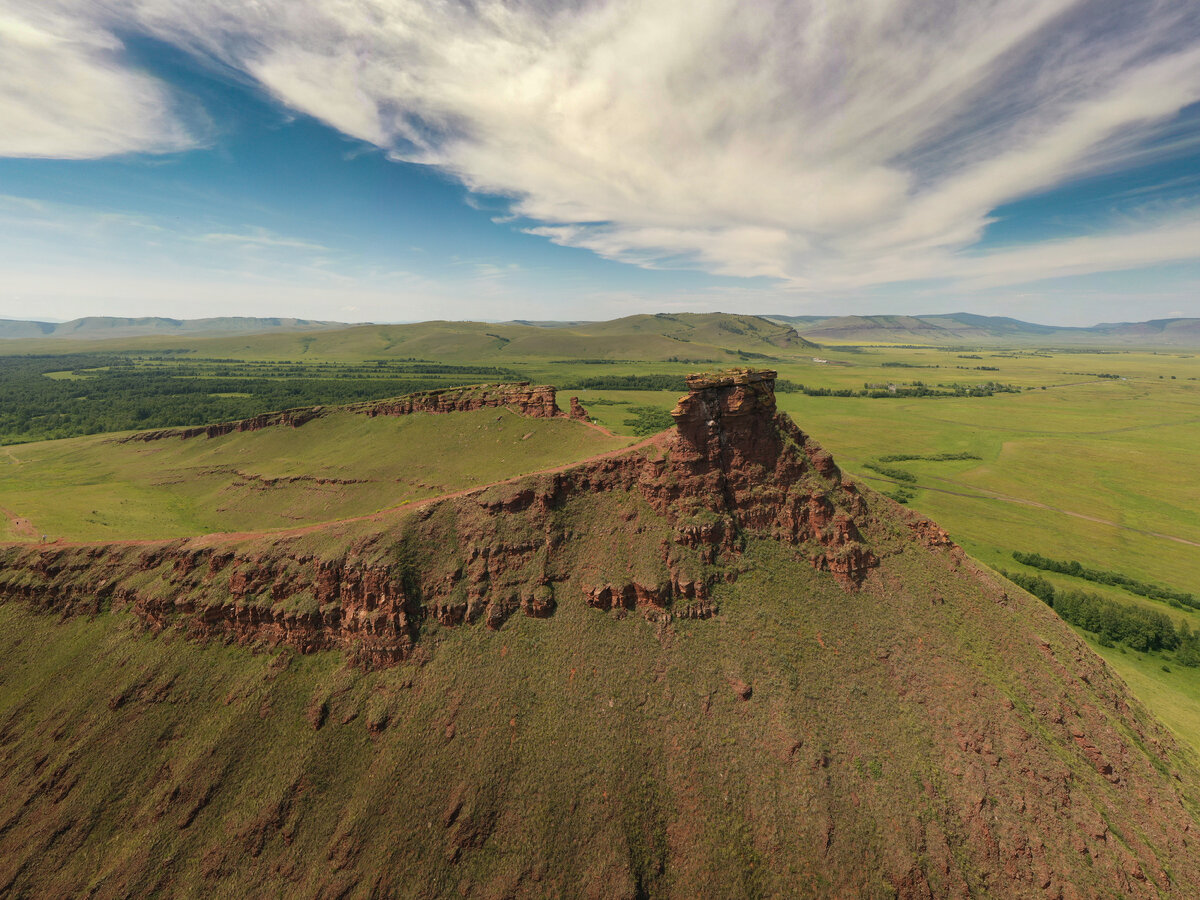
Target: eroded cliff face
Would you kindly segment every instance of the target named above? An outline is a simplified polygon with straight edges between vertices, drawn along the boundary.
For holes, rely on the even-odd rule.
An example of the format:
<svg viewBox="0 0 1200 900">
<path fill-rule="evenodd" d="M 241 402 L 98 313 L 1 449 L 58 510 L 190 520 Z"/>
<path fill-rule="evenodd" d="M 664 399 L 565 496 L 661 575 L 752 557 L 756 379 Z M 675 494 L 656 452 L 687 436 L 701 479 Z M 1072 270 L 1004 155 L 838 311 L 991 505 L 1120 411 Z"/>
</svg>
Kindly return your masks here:
<svg viewBox="0 0 1200 900">
<path fill-rule="evenodd" d="M 364 666 L 388 665 L 411 655 L 427 622 L 449 627 L 477 623 L 498 629 L 515 612 L 539 618 L 552 615 L 558 602 L 579 602 L 617 612 L 638 609 L 660 624 L 674 617 L 707 618 L 717 613 L 713 586 L 738 579 L 744 543 L 756 537 L 780 541 L 851 590 L 880 562 L 865 535 L 874 527 L 867 500 L 855 484 L 842 476 L 829 454 L 775 409 L 773 371 L 741 371 L 693 378 L 674 412 L 676 427 L 624 454 L 607 456 L 561 471 L 521 478 L 459 497 L 428 503 L 379 523 L 377 530 L 349 539 L 330 528 L 172 541 L 46 547 L 17 545 L 0 550 L 0 595 L 64 611 L 97 609 L 105 603 L 127 607 L 153 629 L 177 623 L 198 636 L 220 636 L 245 643 L 286 644 L 302 652 L 340 648 Z M 553 390 L 518 385 L 414 395 L 393 407 L 369 407 L 372 415 L 509 405 L 535 416 L 557 414 Z"/>
<path fill-rule="evenodd" d="M 587 604 L 600 615 L 644 617 L 659 635 L 624 686 L 612 686 L 610 644 L 579 636 L 576 621 L 499 639 L 485 652 L 391 673 L 417 713 L 390 718 L 361 707 L 372 739 L 396 746 L 394 818 L 334 827 L 306 858 L 321 878 L 341 866 L 343 891 L 388 871 L 398 880 L 380 889 L 403 894 L 423 871 L 432 883 L 464 884 L 462 859 L 481 866 L 485 844 L 580 803 L 567 825 L 611 816 L 618 825 L 605 844 L 589 829 L 549 836 L 540 826 L 528 832 L 534 854 L 551 844 L 617 846 L 633 820 L 639 835 L 663 829 L 674 840 L 652 864 L 672 878 L 670 896 L 709 892 L 730 835 L 753 849 L 776 894 L 796 890 L 798 870 L 820 874 L 828 896 L 896 896 L 907 900 L 967 896 L 1196 896 L 1195 768 L 1113 674 L 1049 609 L 968 561 L 941 528 L 844 478 L 829 454 L 775 409 L 772 372 L 740 371 L 690 379 L 671 430 L 628 451 L 423 505 L 391 518 L 260 535 L 216 535 L 166 542 L 0 547 L 0 598 L 70 615 L 125 609 L 151 631 L 175 627 L 197 638 L 343 652 L 361 668 L 380 668 L 430 651 L 439 628 L 499 628 L 514 614 L 544 619 L 565 604 Z M 98 819 L 71 805 L 81 796 L 101 797 L 108 815 L 118 807 L 107 771 L 100 791 L 71 790 L 76 772 L 48 764 L 37 747 L 29 794 L 61 820 L 23 832 L 19 812 L 8 818 L 10 851 L 40 862 L 59 852 L 73 858 Z M 233 780 L 241 765 L 213 765 L 224 786 L 154 762 L 143 787 L 120 786 L 122 794 L 161 792 L 182 810 L 167 824 L 178 835 L 260 788 Z M 204 864 L 212 874 L 226 853 L 291 871 L 298 853 L 288 791 L 256 818 L 287 835 L 248 853 L 237 819 L 213 828 Z M 533 796 L 545 799 L 546 817 L 473 811 L 470 792 L 491 796 L 501 768 L 556 752 L 555 765 L 536 769 Z M 589 803 L 641 789 L 626 769 L 630 758 L 667 761 L 653 782 L 669 803 L 649 814 Z M 428 848 L 407 869 L 364 856 L 376 835 L 409 827 L 416 809 Z M 653 739 L 608 765 L 611 781 L 578 777 L 580 740 L 605 750 L 634 732 Z M 174 679 L 142 672 L 108 695 L 110 710 L 161 701 Z M 309 712 L 314 736 L 336 732 L 361 712 L 325 686 Z M 575 731 L 558 746 L 509 712 L 533 705 Z M 570 852 L 554 863 L 531 863 L 527 892 L 544 895 L 548 878 L 577 869 Z M 499 662 L 518 638 L 540 667 L 518 680 Z M 336 736 L 339 767 L 367 761 L 360 784 L 388 769 Z M 752 818 L 732 832 L 727 773 L 735 773 Z M 746 590 L 719 620 L 676 629 L 671 620 L 719 617 L 726 582 L 741 579 Z M 43 739 L 78 757 L 56 706 Z M 130 741 L 170 732 L 126 725 L 134 716 L 94 721 L 92 728 L 129 727 Z M 597 882 L 593 870 L 585 872 L 558 892 L 572 897 Z M 270 704 L 248 693 L 247 716 L 266 722 Z M 786 573 L 764 606 L 751 589 Z M 414 747 L 433 759 L 406 784 Z M 18 750 L 23 721 L 9 717 L 7 742 Z M 638 882 L 628 879 L 604 896 L 634 896 Z M 233 729 L 215 728 L 214 759 Z M 444 775 L 446 795 L 421 793 Z M 763 809 L 780 824 L 762 831 Z M 243 702 L 223 684 L 226 706 Z M 319 827 L 305 806 L 304 830 Z"/>
<path fill-rule="evenodd" d="M 147 442 L 170 438 L 188 439 L 198 437 L 214 438 L 234 433 L 255 431 L 271 427 L 284 426 L 296 428 L 326 414 L 327 408 L 320 406 L 315 406 L 288 410 L 276 413 L 268 413 L 242 420 L 196 427 L 164 429 L 141 432 L 119 439 L 120 443 L 133 442 Z"/>
<path fill-rule="evenodd" d="M 705 508 L 726 519 L 719 526 L 728 534 L 747 533 L 812 547 L 811 563 L 819 569 L 834 573 L 847 584 L 857 584 L 879 561 L 864 543 L 859 529 L 867 514 L 866 502 L 854 483 L 843 477 L 830 454 L 776 410 L 773 371 L 746 369 L 714 376 L 696 375 L 688 377 L 689 391 L 672 412 L 676 424 L 670 454 L 672 474 L 685 486 L 680 499 L 701 511 Z"/>
<path fill-rule="evenodd" d="M 587 413 L 575 397 L 571 398 L 569 411 L 565 414 L 556 404 L 556 388 L 546 385 L 532 386 L 528 381 L 504 384 L 476 385 L 425 391 L 396 398 L 353 404 L 343 407 L 328 407 L 320 406 L 297 408 L 236 421 L 195 427 L 163 429 L 141 432 L 122 438 L 118 442 L 148 442 L 170 438 L 187 439 L 198 437 L 211 438 L 281 426 L 297 428 L 340 408 L 371 417 L 407 415 L 419 412 L 445 413 L 504 407 L 524 416 L 535 418 L 549 418 L 566 416 L 579 421 L 588 421 Z"/>
<path fill-rule="evenodd" d="M 482 385 L 434 390 L 415 393 L 393 400 L 376 401 L 351 407 L 354 411 L 373 417 L 380 415 L 406 415 L 418 412 L 444 413 L 468 411 L 487 408 L 507 407 L 523 415 L 535 418 L 550 418 L 564 415 L 556 404 L 556 388 L 547 385 L 531 386 L 528 381 L 506 384 Z"/>
</svg>

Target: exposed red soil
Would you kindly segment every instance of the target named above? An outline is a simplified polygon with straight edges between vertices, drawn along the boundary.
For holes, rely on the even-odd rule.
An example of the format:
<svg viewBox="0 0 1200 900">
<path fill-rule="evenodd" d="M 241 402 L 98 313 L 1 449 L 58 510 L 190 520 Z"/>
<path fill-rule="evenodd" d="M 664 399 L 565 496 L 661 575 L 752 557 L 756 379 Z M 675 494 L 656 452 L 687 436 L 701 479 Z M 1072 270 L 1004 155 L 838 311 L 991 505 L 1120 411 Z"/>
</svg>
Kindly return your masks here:
<svg viewBox="0 0 1200 900">
<path fill-rule="evenodd" d="M 38 533 L 34 525 L 28 518 L 20 516 L 14 512 L 4 507 L 0 507 L 0 511 L 9 521 L 11 527 L 14 532 L 19 535 L 23 535 L 30 538 L 37 538 Z"/>
</svg>

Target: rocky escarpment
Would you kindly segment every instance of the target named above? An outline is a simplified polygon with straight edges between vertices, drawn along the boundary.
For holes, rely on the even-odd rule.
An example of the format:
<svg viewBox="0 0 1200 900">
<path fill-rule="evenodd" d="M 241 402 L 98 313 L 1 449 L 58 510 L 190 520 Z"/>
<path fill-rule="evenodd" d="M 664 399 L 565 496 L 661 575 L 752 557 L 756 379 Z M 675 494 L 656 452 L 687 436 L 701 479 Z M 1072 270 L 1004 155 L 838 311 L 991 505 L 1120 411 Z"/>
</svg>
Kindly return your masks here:
<svg viewBox="0 0 1200 900">
<path fill-rule="evenodd" d="M 119 439 L 119 443 L 134 442 L 149 442 L 169 438 L 188 439 L 198 437 L 216 438 L 233 433 L 250 432 L 272 427 L 285 426 L 296 428 L 328 413 L 328 408 L 320 406 L 314 406 L 287 410 L 275 413 L 267 413 L 246 419 L 203 426 L 181 428 L 163 429 L 141 432 Z"/>
<path fill-rule="evenodd" d="M 419 412 L 440 413 L 461 412 L 489 408 L 508 408 L 521 415 L 536 418 L 568 417 L 580 421 L 589 421 L 589 416 L 576 397 L 571 397 L 569 411 L 565 413 L 557 406 L 555 388 L 547 385 L 531 386 L 528 381 L 505 384 L 476 385 L 424 391 L 396 398 L 353 404 L 343 407 L 320 406 L 296 408 L 276 413 L 267 413 L 246 419 L 204 426 L 151 430 L 120 438 L 118 442 L 147 442 L 170 438 L 188 439 L 198 437 L 215 438 L 233 433 L 250 432 L 272 427 L 285 426 L 296 428 L 339 409 L 343 409 L 370 417 L 407 415 Z"/>
<path fill-rule="evenodd" d="M 514 612 L 544 618 L 564 599 L 618 612 L 641 607 L 654 620 L 709 617 L 717 611 L 713 588 L 737 580 L 746 540 L 767 537 L 792 546 L 805 559 L 852 590 L 879 561 L 863 534 L 872 527 L 867 501 L 855 484 L 842 476 L 829 454 L 775 409 L 773 372 L 743 370 L 693 378 L 674 412 L 676 426 L 645 445 L 560 471 L 520 479 L 422 507 L 351 539 L 332 527 L 238 538 L 215 536 L 174 542 L 50 547 L 13 546 L 0 551 L 0 595 L 63 610 L 109 603 L 126 606 L 155 629 L 176 621 L 195 634 L 286 644 L 302 651 L 342 648 L 365 665 L 386 665 L 410 655 L 426 622 L 449 626 L 480 622 L 497 629 Z M 511 399 L 512 391 L 479 391 L 417 396 L 398 410 Z M 552 394 L 520 392 L 527 409 L 554 410 Z"/>
<path fill-rule="evenodd" d="M 6 640 L 5 684 L 21 690 L 25 668 L 46 667 L 41 698 L 18 703 L 0 726 L 8 804 L 0 834 L 17 894 L 75 896 L 100 883 L 103 896 L 160 896 L 185 880 L 154 882 L 139 892 L 94 874 L 38 892 L 19 879 L 91 858 L 144 871 L 146 861 L 79 849 L 124 827 L 141 847 L 170 846 L 172 865 L 215 893 L 257 897 L 270 874 L 308 867 L 312 879 L 280 882 L 276 893 L 324 896 L 366 885 L 381 895 L 410 895 L 413 885 L 448 885 L 459 894 L 586 896 L 596 882 L 616 885 L 594 896 L 1008 897 L 1195 897 L 1200 889 L 1195 767 L 1098 657 L 1049 608 L 964 558 L 942 529 L 843 477 L 829 454 L 775 409 L 771 372 L 739 371 L 690 379 L 671 430 L 626 451 L 372 519 L 263 535 L 215 535 L 165 542 L 0 547 L 0 598 L 64 614 L 127 612 L 66 630 L 65 648 L 37 646 L 58 628 L 44 620 Z M 246 644 L 343 651 L 356 668 L 201 653 L 181 641 L 141 641 L 123 626 L 131 618 L 150 630 Z M 406 833 L 421 853 L 367 857 L 383 834 Z M 292 784 L 338 785 L 296 802 L 297 786 L 263 792 L 261 779 L 283 771 Z M 79 703 L 77 714 L 58 705 L 60 682 Z M 328 799 L 337 809 L 324 823 L 309 804 Z M 235 864 L 249 867 L 237 891 L 225 880 Z M 141 780 L 112 781 L 144 757 Z M 598 846 L 605 854 L 595 869 L 579 861 Z M 423 664 L 369 673 L 414 655 Z M 556 620 L 504 626 L 515 615 Z M 306 695 L 310 729 L 295 727 Z M 91 745 L 77 737 L 76 722 L 96 733 Z M 125 797 L 150 798 L 131 816 Z M 45 709 L 40 733 L 26 723 Z M 522 866 L 525 881 L 500 881 Z M 170 671 L 152 668 L 147 647 Z M 90 687 L 107 670 L 107 688 Z"/>
<path fill-rule="evenodd" d="M 556 403 L 556 388 L 547 385 L 531 386 L 528 381 L 506 384 L 494 384 L 440 389 L 414 393 L 394 400 L 376 401 L 349 407 L 354 411 L 373 417 L 383 415 L 406 415 L 418 412 L 442 413 L 471 411 L 480 409 L 504 407 L 512 409 L 522 415 L 537 418 L 550 418 L 564 415 Z"/>
</svg>

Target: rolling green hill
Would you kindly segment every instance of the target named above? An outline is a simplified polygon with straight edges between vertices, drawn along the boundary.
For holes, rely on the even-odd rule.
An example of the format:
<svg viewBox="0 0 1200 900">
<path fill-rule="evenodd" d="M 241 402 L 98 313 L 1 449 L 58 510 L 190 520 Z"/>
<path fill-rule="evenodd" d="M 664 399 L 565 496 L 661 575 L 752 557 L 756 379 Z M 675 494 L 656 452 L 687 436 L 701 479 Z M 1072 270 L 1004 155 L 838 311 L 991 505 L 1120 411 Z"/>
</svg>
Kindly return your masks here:
<svg viewBox="0 0 1200 900">
<path fill-rule="evenodd" d="M 406 325 L 365 325 L 299 333 L 279 333 L 214 337 L 171 335 L 123 336 L 119 349 L 187 351 L 197 356 L 260 359 L 321 358 L 327 359 L 412 358 L 499 364 L 528 358 L 658 360 L 681 358 L 727 362 L 730 351 L 742 350 L 770 356 L 811 347 L 791 327 L 749 315 L 714 314 L 640 315 L 606 322 L 572 324 L 549 328 L 533 325 L 438 321 Z M 62 352 L 62 346 L 51 340 L 30 339 L 11 343 L 0 340 L 0 353 Z M 114 350 L 114 344 L 98 338 L 72 343 L 72 352 Z"/>
<path fill-rule="evenodd" d="M 773 321 L 790 324 L 806 337 L 815 341 L 847 344 L 864 343 L 942 345 L 967 345 L 982 344 L 1068 346 L 1161 346 L 1200 347 L 1200 318 L 1177 318 L 1141 322 L 1107 323 L 1086 327 L 1047 326 L 1004 317 L 957 313 L 919 316 L 892 315 L 823 317 L 805 316 L 767 316 Z"/>
<path fill-rule="evenodd" d="M 579 460 L 629 443 L 568 419 L 531 419 L 506 409 L 374 418 L 339 410 L 295 428 L 280 426 L 210 438 L 122 441 L 122 435 L 45 442 L 13 448 L 0 457 L 1 540 L 149 538 L 281 528 L 360 515 L 396 505 Z"/>
</svg>

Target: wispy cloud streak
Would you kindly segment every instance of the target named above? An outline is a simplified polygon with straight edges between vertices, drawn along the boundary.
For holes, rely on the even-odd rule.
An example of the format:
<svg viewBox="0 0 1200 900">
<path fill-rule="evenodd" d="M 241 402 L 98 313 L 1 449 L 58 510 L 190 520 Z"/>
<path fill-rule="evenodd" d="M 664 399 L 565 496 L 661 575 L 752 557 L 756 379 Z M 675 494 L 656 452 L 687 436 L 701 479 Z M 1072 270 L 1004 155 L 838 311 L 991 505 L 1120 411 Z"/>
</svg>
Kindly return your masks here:
<svg viewBox="0 0 1200 900">
<path fill-rule="evenodd" d="M 121 42 L 102 26 L 98 26 L 85 4 L 9 0 L 0 7 L 0 156 L 17 157 L 84 159 L 134 152 L 172 152 L 196 146 L 199 140 L 177 115 L 168 89 L 159 81 L 130 67 L 123 59 Z"/>
<path fill-rule="evenodd" d="M 1152 237 L 1181 226 L 1152 218 L 1112 236 L 1138 245 L 1137 254 L 1083 252 L 1106 238 L 1080 239 L 1068 266 L 1063 244 L 1022 255 L 968 253 L 980 240 L 996 207 L 1088 172 L 1116 169 L 1140 157 L 1179 111 L 1200 100 L 1200 25 L 1191 4 L 1170 0 L 1118 5 L 1107 0 L 849 0 L 837 3 L 716 0 L 612 0 L 551 4 L 529 0 L 438 2 L 415 0 L 104 0 L 99 4 L 75 0 L 74 8 L 101 25 L 138 29 L 238 68 L 259 81 L 282 102 L 406 160 L 439 167 L 478 192 L 508 197 L 521 227 L 559 243 L 646 267 L 692 266 L 720 275 L 775 277 L 796 290 L 817 291 L 939 276 L 973 280 L 1046 277 L 1126 260 L 1131 267 L 1180 258 L 1177 244 Z M 999 259 L 1015 263 L 1009 276 L 997 270 Z M 109 58 L 99 44 L 84 59 Z M 51 0 L 55 9 L 71 9 L 70 0 Z"/>
</svg>

